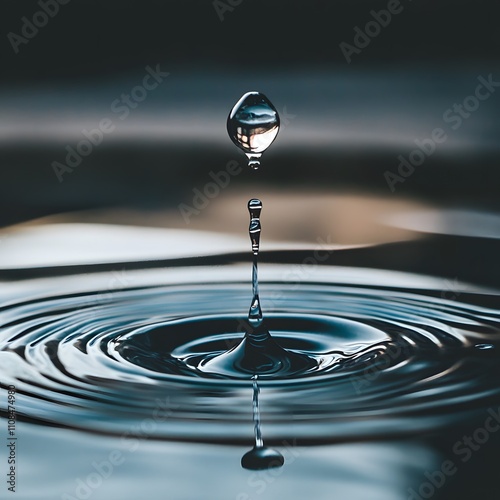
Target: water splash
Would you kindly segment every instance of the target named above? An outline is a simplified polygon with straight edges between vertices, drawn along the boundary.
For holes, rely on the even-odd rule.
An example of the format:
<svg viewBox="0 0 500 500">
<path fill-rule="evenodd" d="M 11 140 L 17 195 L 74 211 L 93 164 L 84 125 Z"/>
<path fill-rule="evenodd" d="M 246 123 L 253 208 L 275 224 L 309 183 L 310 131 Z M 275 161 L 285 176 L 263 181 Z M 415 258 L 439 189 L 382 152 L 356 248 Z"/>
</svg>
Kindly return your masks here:
<svg viewBox="0 0 500 500">
<path fill-rule="evenodd" d="M 264 323 L 259 293 L 258 272 L 258 258 L 260 246 L 261 228 L 260 217 L 263 203 L 257 198 L 251 198 L 247 206 L 250 215 L 249 234 L 251 242 L 253 258 L 252 271 L 252 298 L 248 314 L 244 337 L 238 345 L 221 354 L 211 355 L 200 361 L 196 356 L 188 361 L 199 363 L 196 368 L 211 373 L 227 376 L 272 375 L 289 375 L 313 368 L 317 362 L 314 358 L 304 354 L 288 351 L 279 345 L 271 335 Z M 234 106 L 228 118 L 227 128 L 232 141 L 245 152 L 250 160 L 249 165 L 256 169 L 259 164 L 258 159 L 274 140 L 279 130 L 279 116 L 272 104 L 265 96 L 257 92 L 248 92 Z"/>
<path fill-rule="evenodd" d="M 256 91 L 248 92 L 242 96 L 232 109 L 227 120 L 227 130 L 230 137 L 234 144 L 244 151 L 248 159 L 248 165 L 255 170 L 259 168 L 261 155 L 271 144 L 275 139 L 279 131 L 280 123 L 278 112 L 266 96 Z"/>
<path fill-rule="evenodd" d="M 264 446 L 261 428 L 259 400 L 260 389 L 258 385 L 258 375 L 252 376 L 253 384 L 253 415 L 255 439 L 255 446 L 241 458 L 241 464 L 243 468 L 253 470 L 262 470 L 272 468 L 284 466 L 284 456 L 279 452 L 271 448 Z"/>
<path fill-rule="evenodd" d="M 191 367 L 193 362 L 197 363 L 196 368 L 208 373 L 217 374 L 232 377 L 249 377 L 256 374 L 271 376 L 284 376 L 306 371 L 316 366 L 317 362 L 313 357 L 300 353 L 294 353 L 283 348 L 271 335 L 264 321 L 259 294 L 258 269 L 258 261 L 261 229 L 260 216 L 262 209 L 262 202 L 258 199 L 251 199 L 248 203 L 248 210 L 250 215 L 249 234 L 252 246 L 253 261 L 252 270 L 252 298 L 246 323 L 244 323 L 245 335 L 239 344 L 223 353 L 210 354 L 200 361 L 198 357 L 190 358 L 188 362 Z"/>
</svg>

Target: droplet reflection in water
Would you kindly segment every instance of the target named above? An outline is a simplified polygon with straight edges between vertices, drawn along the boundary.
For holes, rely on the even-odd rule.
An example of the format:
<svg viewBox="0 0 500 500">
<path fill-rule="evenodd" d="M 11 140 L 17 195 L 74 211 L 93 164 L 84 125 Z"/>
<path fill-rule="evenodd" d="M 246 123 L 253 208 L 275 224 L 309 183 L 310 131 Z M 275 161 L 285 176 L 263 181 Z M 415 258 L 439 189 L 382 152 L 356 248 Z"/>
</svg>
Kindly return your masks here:
<svg viewBox="0 0 500 500">
<path fill-rule="evenodd" d="M 255 446 L 241 458 L 241 464 L 243 468 L 253 470 L 262 470 L 270 468 L 279 467 L 283 466 L 284 462 L 284 458 L 282 454 L 271 448 L 264 446 L 261 429 L 260 414 L 259 400 L 258 396 L 260 391 L 258 384 L 258 375 L 252 376 L 253 382 L 253 413 L 255 437 Z"/>
<path fill-rule="evenodd" d="M 258 169 L 260 165 L 260 158 L 262 154 L 271 144 L 278 134 L 280 123 L 278 112 L 266 96 L 256 91 L 248 92 L 242 96 L 232 109 L 227 120 L 227 130 L 231 139 L 238 147 L 244 151 L 249 160 L 248 165 L 254 169 Z"/>
</svg>

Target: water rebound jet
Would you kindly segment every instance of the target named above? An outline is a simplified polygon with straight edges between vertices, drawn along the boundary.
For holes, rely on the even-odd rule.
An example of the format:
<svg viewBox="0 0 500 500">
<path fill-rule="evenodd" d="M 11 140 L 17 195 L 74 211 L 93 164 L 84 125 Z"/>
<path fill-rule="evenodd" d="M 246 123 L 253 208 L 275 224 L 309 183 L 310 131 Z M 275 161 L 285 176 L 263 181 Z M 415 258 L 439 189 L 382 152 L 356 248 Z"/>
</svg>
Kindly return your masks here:
<svg viewBox="0 0 500 500">
<path fill-rule="evenodd" d="M 226 352 L 207 359 L 197 367 L 203 372 L 246 378 L 255 375 L 272 377 L 278 375 L 282 377 L 307 371 L 317 364 L 313 357 L 289 351 L 281 347 L 270 334 L 265 322 L 260 303 L 258 277 L 258 259 L 260 246 L 262 201 L 255 198 L 248 201 L 248 209 L 250 217 L 249 232 L 253 257 L 252 278 L 252 297 L 244 337 L 240 343 Z M 249 160 L 248 165 L 255 170 L 259 168 L 261 155 L 273 142 L 279 131 L 279 114 L 267 97 L 258 92 L 247 92 L 236 104 L 230 112 L 227 122 L 227 130 L 234 143 L 245 152 Z"/>
</svg>

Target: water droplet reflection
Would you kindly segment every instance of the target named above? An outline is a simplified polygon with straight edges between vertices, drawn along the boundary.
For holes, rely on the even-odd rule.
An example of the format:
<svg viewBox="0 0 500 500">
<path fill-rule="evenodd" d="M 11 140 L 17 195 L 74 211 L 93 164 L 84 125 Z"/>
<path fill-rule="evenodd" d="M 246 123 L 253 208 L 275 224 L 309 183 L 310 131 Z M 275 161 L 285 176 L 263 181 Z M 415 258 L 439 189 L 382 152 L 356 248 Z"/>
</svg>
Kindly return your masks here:
<svg viewBox="0 0 500 500">
<path fill-rule="evenodd" d="M 275 139 L 278 133 L 280 124 L 279 116 L 277 111 L 266 96 L 256 91 L 246 93 L 242 96 L 232 109 L 228 117 L 227 124 L 227 130 L 231 139 L 247 156 L 249 161 L 248 164 L 252 169 L 258 169 L 260 165 L 260 158 L 262 154 L 271 144 Z"/>
<path fill-rule="evenodd" d="M 241 458 L 241 464 L 243 468 L 253 470 L 262 470 L 272 468 L 284 466 L 284 458 L 282 454 L 276 450 L 264 446 L 262 436 L 260 416 L 259 397 L 260 389 L 258 385 L 258 375 L 252 376 L 253 384 L 253 414 L 255 438 L 255 446 Z"/>
</svg>

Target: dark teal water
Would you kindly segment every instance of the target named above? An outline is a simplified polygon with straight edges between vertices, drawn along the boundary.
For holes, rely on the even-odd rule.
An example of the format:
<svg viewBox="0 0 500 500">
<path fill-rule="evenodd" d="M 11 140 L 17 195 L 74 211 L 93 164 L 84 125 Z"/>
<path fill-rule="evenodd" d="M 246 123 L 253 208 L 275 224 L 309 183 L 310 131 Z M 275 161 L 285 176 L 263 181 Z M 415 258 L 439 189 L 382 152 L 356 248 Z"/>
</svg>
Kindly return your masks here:
<svg viewBox="0 0 500 500">
<path fill-rule="evenodd" d="M 329 498 L 333 496 L 387 500 L 406 498 L 428 481 L 428 475 L 441 468 L 444 460 L 451 460 L 457 469 L 432 494 L 445 498 L 461 487 L 460 477 L 481 477 L 482 488 L 494 488 L 494 477 L 487 474 L 489 459 L 498 450 L 493 431 L 477 451 L 458 443 L 466 434 L 483 441 L 485 435 L 474 433 L 500 405 L 499 369 L 500 312 L 498 290 L 478 278 L 482 266 L 477 266 L 475 282 L 371 267 L 318 265 L 302 266 L 301 280 L 289 273 L 306 254 L 286 253 L 267 255 L 261 267 L 260 291 L 266 327 L 290 355 L 307 356 L 315 362 L 304 371 L 271 373 L 259 380 L 263 443 L 280 451 L 286 460 L 283 468 L 258 472 L 242 470 L 239 459 L 253 444 L 251 375 L 228 365 L 223 371 L 202 369 L 205 361 L 240 344 L 251 290 L 247 257 L 235 255 L 191 259 L 186 267 L 178 260 L 151 269 L 151 263 L 128 265 L 126 285 L 109 287 L 112 271 L 94 268 L 47 270 L 51 277 L 28 277 L 45 271 L 30 269 L 4 274 L 1 295 L 0 364 L 2 389 L 14 384 L 17 392 L 19 487 L 16 498 L 29 499 L 136 497 L 144 493 L 150 498 Z M 381 248 L 376 248 L 354 251 L 339 252 L 338 259 L 372 262 Z"/>
</svg>

